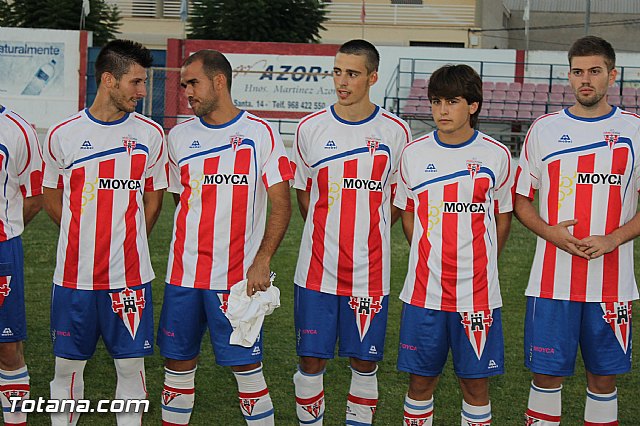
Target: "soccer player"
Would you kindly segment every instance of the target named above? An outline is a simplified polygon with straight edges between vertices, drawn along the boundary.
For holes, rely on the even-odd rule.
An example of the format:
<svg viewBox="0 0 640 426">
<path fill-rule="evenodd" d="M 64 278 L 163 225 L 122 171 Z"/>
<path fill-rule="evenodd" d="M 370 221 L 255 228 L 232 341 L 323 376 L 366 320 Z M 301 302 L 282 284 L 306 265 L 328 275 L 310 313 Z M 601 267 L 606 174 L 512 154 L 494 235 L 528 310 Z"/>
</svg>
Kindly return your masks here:
<svg viewBox="0 0 640 426">
<path fill-rule="evenodd" d="M 98 55 L 95 65 L 98 92 L 92 105 L 49 129 L 44 148 L 44 203 L 46 211 L 60 228 L 51 307 L 51 329 L 55 358 L 55 375 L 51 385 L 51 399 L 82 399 L 84 391 L 83 373 L 86 362 L 93 354 L 100 335 L 114 360 L 117 376 L 116 399 L 143 399 L 147 397 L 143 356 L 153 354 L 153 321 L 151 282 L 154 277 L 149 256 L 147 238 L 160 212 L 163 192 L 167 185 L 166 172 L 166 150 L 163 131 L 159 125 L 135 112 L 136 105 L 146 94 L 146 69 L 153 63 L 150 51 L 139 44 L 128 40 L 114 40 L 105 45 Z M 117 413 L 117 425 L 140 425 L 142 413 Z M 53 425 L 77 424 L 78 413 L 51 414 Z"/>
<path fill-rule="evenodd" d="M 0 338 L 0 396 L 5 424 L 26 424 L 26 414 L 19 411 L 11 412 L 11 397 L 28 398 L 30 389 L 29 376 L 23 353 L 23 340 L 27 338 L 24 296 L 24 275 L 22 242 L 20 236 L 25 226 L 42 208 L 42 157 L 36 133 L 29 123 L 17 114 L 0 104 L 0 179 L 4 184 L 4 189 L 0 194 L 0 201 L 3 213 L 0 217 L 0 328 L 2 332 Z"/>
<path fill-rule="evenodd" d="M 491 424 L 491 410 L 488 378 L 504 371 L 504 350 L 500 308 L 502 304 L 499 286 L 497 259 L 507 239 L 511 221 L 512 202 L 511 193 L 510 152 L 504 145 L 475 129 L 482 104 L 482 81 L 476 72 L 468 65 L 447 65 L 435 71 L 429 79 L 428 93 L 437 130 L 412 142 L 403 151 L 399 171 L 399 184 L 394 204 L 402 210 L 403 229 L 411 245 L 408 272 L 400 298 L 404 302 L 401 320 L 398 370 L 410 373 L 409 389 L 404 402 L 404 425 L 432 425 L 434 400 L 433 394 L 451 348 L 455 373 L 458 377 L 463 396 L 461 418 L 462 426 Z"/>
<path fill-rule="evenodd" d="M 158 339 L 162 355 L 166 357 L 164 387 L 161 400 L 163 425 L 185 425 L 189 423 L 195 397 L 194 380 L 203 335 L 208 327 L 217 364 L 231 367 L 237 382 L 240 408 L 248 425 L 274 425 L 274 409 L 262 371 L 262 335 L 249 347 L 230 344 L 232 327 L 225 315 L 230 287 L 246 279 L 246 291 L 249 297 L 270 287 L 270 262 L 286 231 L 291 215 L 289 183 L 293 176 L 280 135 L 268 122 L 235 107 L 231 96 L 232 68 L 226 57 L 215 50 L 201 50 L 188 57 L 181 68 L 180 81 L 195 116 L 174 127 L 168 137 L 169 165 L 169 187 L 177 204 Z M 267 201 L 272 204 L 267 220 Z"/>
<path fill-rule="evenodd" d="M 526 416 L 529 425 L 559 425 L 561 418 L 561 391 L 564 378 L 573 374 L 577 350 L 580 345 L 586 371 L 587 383 L 584 425 L 618 425 L 616 375 L 631 371 L 631 301 L 638 298 L 633 265 L 633 239 L 640 234 L 640 216 L 636 213 L 640 186 L 640 174 L 635 157 L 640 148 L 640 117 L 608 104 L 606 94 L 616 77 L 614 48 L 606 41 L 589 35 L 576 41 L 569 50 L 569 80 L 577 101 L 569 108 L 542 116 L 533 123 L 527 135 L 516 176 L 515 212 L 520 221 L 538 237 L 535 255 L 526 293 L 528 298 L 525 325 L 525 364 L 533 373 Z M 537 191 L 539 209 L 532 204 Z"/>
<path fill-rule="evenodd" d="M 405 122 L 370 101 L 369 90 L 378 80 L 379 53 L 373 45 L 363 40 L 351 40 L 341 46 L 335 58 L 333 74 L 337 103 L 302 118 L 297 128 L 293 151 L 295 179 L 299 208 L 305 222 L 295 277 L 294 309 L 299 367 L 293 378 L 295 386 L 297 413 L 300 424 L 321 424 L 325 408 L 324 400 L 323 377 L 327 360 L 333 358 L 336 342 L 339 338 L 339 355 L 350 359 L 352 374 L 347 404 L 346 423 L 354 425 L 371 425 L 378 398 L 377 379 L 377 362 L 382 360 L 386 328 L 390 273 L 390 227 L 393 220 L 391 206 L 392 188 L 401 150 L 411 139 L 410 130 Z"/>
</svg>

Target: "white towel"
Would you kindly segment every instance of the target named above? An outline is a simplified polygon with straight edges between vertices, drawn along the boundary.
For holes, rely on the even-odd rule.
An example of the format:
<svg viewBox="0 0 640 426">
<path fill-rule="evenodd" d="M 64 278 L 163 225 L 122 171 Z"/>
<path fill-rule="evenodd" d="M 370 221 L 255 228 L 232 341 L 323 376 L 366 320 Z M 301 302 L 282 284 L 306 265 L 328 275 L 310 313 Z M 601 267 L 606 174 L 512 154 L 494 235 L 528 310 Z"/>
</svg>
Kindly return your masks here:
<svg viewBox="0 0 640 426">
<path fill-rule="evenodd" d="M 246 294 L 247 284 L 246 279 L 237 283 L 231 287 L 226 314 L 233 328 L 229 341 L 230 344 L 239 345 L 246 347 L 250 347 L 254 345 L 261 329 L 265 315 L 270 315 L 276 308 L 280 306 L 280 290 L 272 284 L 266 291 L 259 291 L 250 297 Z M 275 276 L 272 272 L 272 283 Z"/>
</svg>

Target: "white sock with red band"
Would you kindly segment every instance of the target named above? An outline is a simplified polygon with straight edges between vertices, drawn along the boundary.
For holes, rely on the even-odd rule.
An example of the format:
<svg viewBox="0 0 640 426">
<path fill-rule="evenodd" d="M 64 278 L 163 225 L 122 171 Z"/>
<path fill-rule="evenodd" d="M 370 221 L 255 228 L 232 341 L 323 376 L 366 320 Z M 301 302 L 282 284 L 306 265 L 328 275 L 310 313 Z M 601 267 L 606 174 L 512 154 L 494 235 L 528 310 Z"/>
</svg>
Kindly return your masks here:
<svg viewBox="0 0 640 426">
<path fill-rule="evenodd" d="M 560 424 L 561 416 L 561 393 L 562 387 L 551 389 L 538 388 L 532 382 L 531 384 L 527 410 L 525 416 L 526 425 L 534 424 L 534 420 L 536 426 L 556 426 Z"/>
<path fill-rule="evenodd" d="M 262 365 L 254 370 L 242 372 L 233 372 L 238 385 L 238 393 L 241 410 L 248 426 L 270 426 L 274 425 L 274 409 L 262 370 Z"/>
<path fill-rule="evenodd" d="M 373 417 L 377 406 L 378 398 L 378 393 L 377 374 L 378 367 L 376 366 L 375 370 L 368 373 L 360 372 L 352 368 L 352 376 L 350 388 L 347 400 L 346 423 L 348 424 L 367 425 L 373 424 Z"/>
<path fill-rule="evenodd" d="M 0 370 L 0 399 L 3 410 L 4 425 L 21 426 L 27 424 L 27 414 L 20 411 L 21 409 L 21 401 L 15 403 L 15 411 L 10 411 L 13 404 L 10 398 L 17 397 L 21 399 L 28 399 L 30 394 L 29 376 L 27 367 L 26 365 L 18 369 L 10 371 L 4 370 Z"/>
<path fill-rule="evenodd" d="M 609 394 L 597 394 L 592 392 L 587 389 L 584 420 L 585 426 L 618 426 L 618 420 L 617 416 L 618 412 L 617 389 L 613 392 Z"/>
<path fill-rule="evenodd" d="M 312 425 L 317 426 L 323 424 L 323 416 L 325 411 L 325 407 L 323 383 L 324 370 L 316 374 L 308 374 L 303 372 L 298 368 L 293 377 L 296 401 L 296 410 L 298 419 L 300 425 Z"/>
<path fill-rule="evenodd" d="M 405 394 L 404 407 L 404 425 L 409 426 L 419 425 L 422 426 L 432 426 L 433 422 L 433 416 L 434 398 L 425 401 L 412 399 Z"/>
<path fill-rule="evenodd" d="M 164 385 L 161 397 L 162 417 L 163 426 L 179 426 L 188 425 L 193 409 L 195 398 L 195 377 L 196 367 L 192 370 L 181 372 L 175 371 L 165 368 L 165 374 Z"/>
</svg>

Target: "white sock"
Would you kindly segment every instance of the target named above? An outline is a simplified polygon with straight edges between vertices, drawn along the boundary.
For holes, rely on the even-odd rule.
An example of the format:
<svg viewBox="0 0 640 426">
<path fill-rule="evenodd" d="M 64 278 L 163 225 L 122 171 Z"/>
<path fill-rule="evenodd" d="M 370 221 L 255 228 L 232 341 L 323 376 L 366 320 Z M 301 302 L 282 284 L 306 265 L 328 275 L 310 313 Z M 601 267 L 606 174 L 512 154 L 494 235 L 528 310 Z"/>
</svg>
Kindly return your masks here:
<svg viewBox="0 0 640 426">
<path fill-rule="evenodd" d="M 433 408 L 434 398 L 425 401 L 415 400 L 405 395 L 404 406 L 404 420 L 403 424 L 407 426 L 432 426 L 433 422 Z"/>
<path fill-rule="evenodd" d="M 115 395 L 115 399 L 128 400 L 147 400 L 148 396 L 146 388 L 145 375 L 144 358 L 134 358 L 114 359 L 117 376 L 117 383 Z M 141 409 L 137 413 L 132 410 L 137 407 L 131 406 L 132 411 L 128 412 L 116 413 L 117 426 L 138 426 L 142 424 L 142 420 L 143 410 Z"/>
<path fill-rule="evenodd" d="M 491 403 L 483 406 L 474 406 L 469 404 L 463 399 L 462 403 L 461 420 L 461 426 L 467 426 L 474 425 L 472 426 L 490 425 L 492 416 L 491 415 Z"/>
<path fill-rule="evenodd" d="M 54 378 L 50 383 L 50 389 L 51 399 L 61 400 L 64 399 L 68 400 L 71 399 L 75 400 L 84 399 L 84 386 L 83 373 L 87 360 L 72 360 L 59 357 L 55 358 L 55 371 Z M 76 425 L 79 417 L 79 413 L 70 413 L 52 413 L 51 418 L 52 426 L 61 426 Z"/>
<path fill-rule="evenodd" d="M 377 365 L 373 372 L 366 373 L 360 372 L 352 368 L 352 375 L 349 393 L 347 399 L 346 424 L 367 425 L 371 425 L 378 401 Z"/>
<path fill-rule="evenodd" d="M 238 394 L 242 413 L 248 425 L 253 426 L 270 426 L 274 425 L 274 409 L 262 370 L 262 365 L 254 370 L 242 372 L 234 372 L 238 387 Z"/>
<path fill-rule="evenodd" d="M 297 415 L 300 425 L 311 425 L 318 426 L 323 424 L 323 416 L 325 411 L 325 407 L 323 381 L 324 370 L 316 374 L 308 374 L 301 371 L 299 367 L 293 377 L 295 391 Z"/>
<path fill-rule="evenodd" d="M 561 394 L 562 386 L 554 389 L 545 389 L 536 387 L 532 382 L 531 384 L 527 410 L 524 418 L 529 421 L 538 420 L 535 426 L 555 426 L 560 424 L 561 416 Z"/>
<path fill-rule="evenodd" d="M 590 425 L 613 426 L 618 425 L 617 416 L 618 412 L 617 389 L 613 392 L 609 394 L 597 394 L 592 392 L 587 389 L 587 393 L 585 409 L 584 425 Z"/>
<path fill-rule="evenodd" d="M 18 369 L 10 371 L 4 370 L 0 370 L 0 399 L 3 410 L 3 417 L 5 425 L 26 425 L 27 417 L 26 413 L 21 412 L 21 401 L 15 403 L 15 409 L 11 412 L 11 408 L 13 404 L 10 398 L 28 399 L 30 394 L 30 387 L 28 370 L 26 365 Z"/>
<path fill-rule="evenodd" d="M 192 370 L 181 372 L 175 371 L 165 368 L 164 389 L 163 387 L 161 404 L 162 410 L 162 418 L 163 424 L 180 425 L 188 425 L 194 404 L 195 396 L 195 377 L 196 367 Z"/>
</svg>

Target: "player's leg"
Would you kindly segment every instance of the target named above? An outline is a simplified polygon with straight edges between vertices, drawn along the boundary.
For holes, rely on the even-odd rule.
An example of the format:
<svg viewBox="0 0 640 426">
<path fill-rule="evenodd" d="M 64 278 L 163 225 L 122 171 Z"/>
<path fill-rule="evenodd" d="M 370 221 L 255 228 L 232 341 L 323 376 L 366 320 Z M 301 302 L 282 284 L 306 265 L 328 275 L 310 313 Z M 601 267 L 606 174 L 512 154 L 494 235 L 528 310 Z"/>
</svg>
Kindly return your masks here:
<svg viewBox="0 0 640 426">
<path fill-rule="evenodd" d="M 54 378 L 50 383 L 51 399 L 62 400 L 76 400 L 84 399 L 84 383 L 83 374 L 87 360 L 93 356 L 99 336 L 99 319 L 97 305 L 97 291 L 69 289 L 54 284 L 52 289 L 51 312 L 51 333 L 53 340 L 53 352 L 56 357 Z M 51 414 L 52 426 L 77 424 L 80 413 L 64 412 Z"/>
<path fill-rule="evenodd" d="M 618 425 L 618 413 L 616 375 L 628 372 L 631 368 L 632 335 L 631 316 L 631 302 L 611 302 L 609 303 L 586 303 L 583 312 L 582 330 L 580 338 L 581 350 L 587 372 L 587 385 L 585 411 L 585 425 Z"/>
<path fill-rule="evenodd" d="M 526 310 L 524 347 L 525 351 L 525 366 L 533 372 L 533 378 L 530 388 L 527 411 L 524 416 L 528 422 L 543 426 L 560 425 L 561 415 L 561 393 L 564 377 L 573 375 L 578 346 L 582 313 L 582 303 L 533 297 L 528 297 Z"/>
<path fill-rule="evenodd" d="M 4 423 L 8 425 L 26 424 L 27 414 L 21 412 L 21 401 L 30 397 L 30 378 L 23 354 L 23 345 L 22 341 L 26 339 L 26 317 L 24 299 L 23 257 L 22 245 L 20 237 L 16 237 L 0 244 L 0 399 L 3 410 Z"/>
<path fill-rule="evenodd" d="M 449 348 L 447 333 L 447 324 L 445 312 L 418 307 L 404 303 L 402 311 L 400 326 L 400 341 L 397 365 L 398 370 L 410 373 L 409 388 L 404 401 L 404 424 L 418 424 L 429 426 L 433 424 L 434 399 L 433 394 L 447 359 Z"/>
<path fill-rule="evenodd" d="M 347 399 L 346 424 L 369 425 L 373 423 L 373 418 L 378 402 L 377 363 L 382 360 L 386 331 L 388 312 L 388 296 L 356 297 L 340 296 L 339 319 L 339 356 L 344 357 L 349 357 L 352 374 L 349 393 Z"/>
<path fill-rule="evenodd" d="M 207 326 L 203 293 L 210 291 L 182 287 L 166 284 L 158 331 L 158 336 L 157 340 L 160 352 L 165 358 L 165 367 L 164 384 L 161 396 L 162 419 L 164 425 L 188 425 L 195 401 L 195 377 L 202 338 Z"/>
<path fill-rule="evenodd" d="M 297 341 L 296 350 L 299 357 L 298 369 L 293 378 L 295 390 L 297 417 L 301 425 L 322 425 L 325 406 L 323 379 L 327 360 L 333 358 L 337 337 L 339 297 L 333 295 L 310 290 L 294 285 L 294 317 Z"/>
<path fill-rule="evenodd" d="M 100 291 L 98 304 L 100 327 L 105 346 L 113 358 L 116 369 L 117 379 L 115 398 L 121 400 L 130 401 L 147 399 L 146 378 L 144 364 L 144 357 L 153 354 L 153 336 L 154 332 L 152 295 L 151 282 L 142 285 L 116 290 Z M 119 426 L 133 426 L 141 424 L 143 414 L 143 410 L 135 404 L 128 404 L 128 412 L 116 413 L 116 421 Z"/>
<path fill-rule="evenodd" d="M 246 347 L 229 343 L 233 329 L 228 319 L 225 315 L 228 292 L 207 291 L 204 296 L 205 302 L 205 311 L 210 332 L 210 336 L 217 364 L 230 367 L 236 380 L 240 408 L 247 424 L 251 426 L 274 426 L 274 408 L 264 376 L 262 366 L 262 329 L 253 345 Z"/>
<path fill-rule="evenodd" d="M 489 377 L 504 373 L 504 343 L 502 330 L 501 309 L 497 308 L 492 310 L 456 313 L 447 313 L 448 319 L 449 337 L 451 344 L 454 368 L 460 384 L 463 395 L 461 415 L 461 425 L 489 425 L 492 421 L 491 405 L 489 395 Z"/>
</svg>

